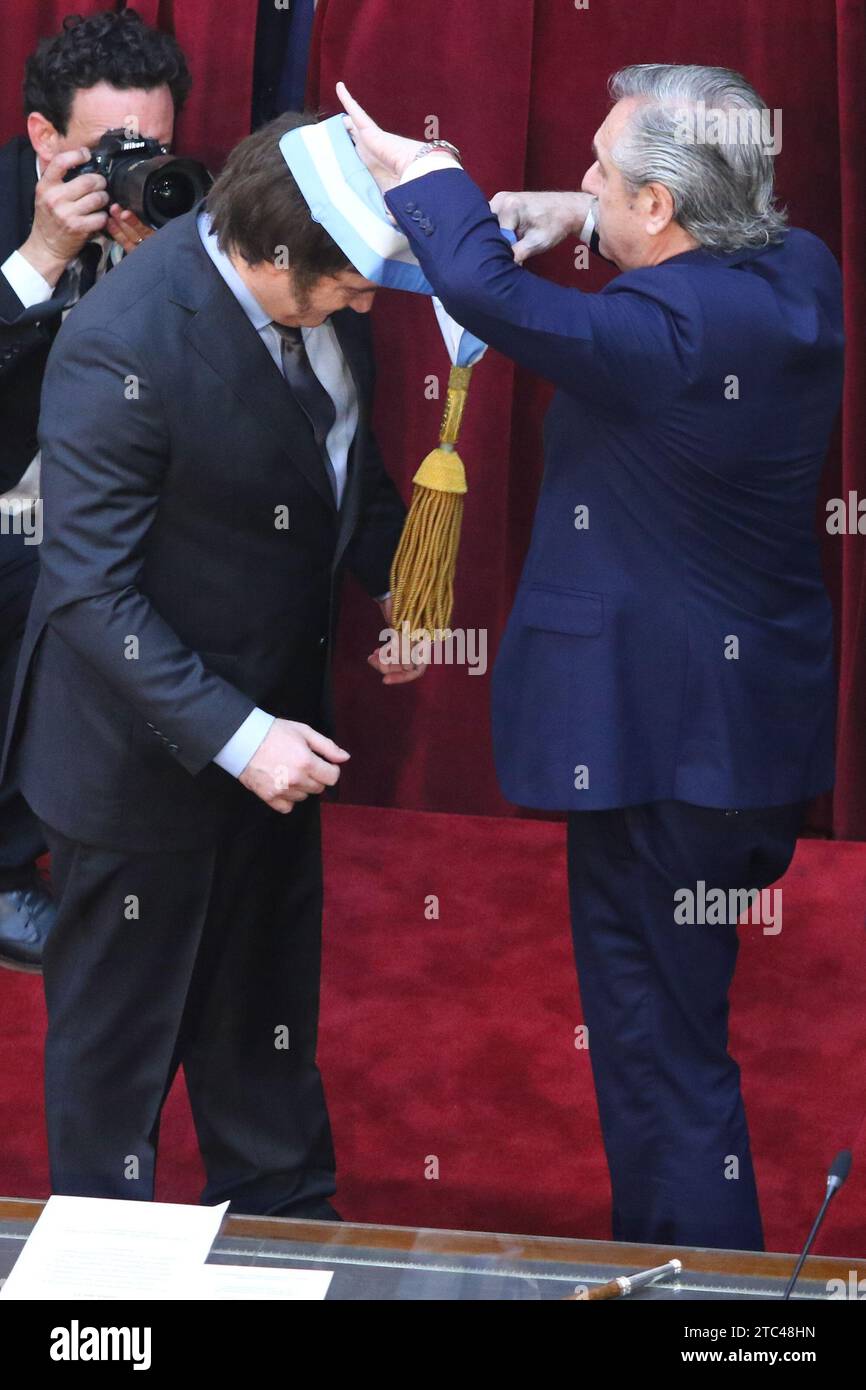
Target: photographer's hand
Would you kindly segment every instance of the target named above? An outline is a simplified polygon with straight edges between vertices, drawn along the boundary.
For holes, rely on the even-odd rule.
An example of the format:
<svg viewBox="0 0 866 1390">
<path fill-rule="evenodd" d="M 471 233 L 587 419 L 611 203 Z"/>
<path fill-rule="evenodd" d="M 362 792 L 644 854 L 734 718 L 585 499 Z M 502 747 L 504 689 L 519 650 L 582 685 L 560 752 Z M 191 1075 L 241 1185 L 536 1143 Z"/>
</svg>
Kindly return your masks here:
<svg viewBox="0 0 866 1390">
<path fill-rule="evenodd" d="M 109 215 L 105 230 L 127 255 L 145 240 L 154 234 L 154 229 L 145 224 L 130 209 L 123 209 L 118 203 L 112 203 L 109 209 Z"/>
<path fill-rule="evenodd" d="M 18 250 L 51 286 L 56 285 L 66 267 L 78 254 L 89 239 L 105 228 L 108 218 L 105 210 L 108 199 L 105 177 L 98 174 L 84 174 L 64 184 L 63 177 L 66 172 L 89 159 L 91 153 L 86 147 L 57 154 L 46 166 L 36 186 L 34 222 L 29 237 Z"/>
</svg>

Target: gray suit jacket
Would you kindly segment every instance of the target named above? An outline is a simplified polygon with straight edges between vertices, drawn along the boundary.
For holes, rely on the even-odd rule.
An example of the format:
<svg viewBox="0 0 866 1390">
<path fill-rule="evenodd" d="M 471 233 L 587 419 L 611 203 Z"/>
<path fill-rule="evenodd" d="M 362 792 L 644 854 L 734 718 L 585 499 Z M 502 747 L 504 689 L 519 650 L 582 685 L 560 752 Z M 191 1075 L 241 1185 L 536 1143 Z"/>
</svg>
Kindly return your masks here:
<svg viewBox="0 0 866 1390">
<path fill-rule="evenodd" d="M 200 244 L 194 212 L 163 229 L 91 290 L 63 325 L 47 364 L 40 425 L 44 508 L 41 573 L 22 648 L 6 744 L 17 760 L 22 790 L 38 816 L 71 838 L 132 849 L 191 848 L 211 841 L 241 788 L 211 760 L 257 704 L 278 715 L 330 728 L 328 664 L 342 574 L 349 567 L 372 596 L 385 591 L 405 511 L 369 429 L 373 368 L 367 319 L 349 309 L 332 321 L 358 387 L 360 418 L 339 513 L 306 416 L 252 326 Z"/>
</svg>

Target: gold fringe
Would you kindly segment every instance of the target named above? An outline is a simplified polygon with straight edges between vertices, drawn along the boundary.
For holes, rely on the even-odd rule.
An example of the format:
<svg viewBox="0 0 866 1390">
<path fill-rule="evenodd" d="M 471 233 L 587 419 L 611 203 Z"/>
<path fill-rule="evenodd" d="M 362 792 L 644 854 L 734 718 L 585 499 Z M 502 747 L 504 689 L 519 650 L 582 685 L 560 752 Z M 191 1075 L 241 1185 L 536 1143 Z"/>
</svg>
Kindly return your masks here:
<svg viewBox="0 0 866 1390">
<path fill-rule="evenodd" d="M 415 475 L 412 501 L 391 570 L 392 626 L 401 632 L 405 623 L 411 636 L 424 632 L 434 641 L 449 626 L 453 605 L 454 580 L 463 512 L 463 497 L 467 490 L 465 468 L 454 447 L 459 435 L 472 369 L 452 367 L 448 393 L 440 434 L 440 446 L 426 457 Z"/>
</svg>

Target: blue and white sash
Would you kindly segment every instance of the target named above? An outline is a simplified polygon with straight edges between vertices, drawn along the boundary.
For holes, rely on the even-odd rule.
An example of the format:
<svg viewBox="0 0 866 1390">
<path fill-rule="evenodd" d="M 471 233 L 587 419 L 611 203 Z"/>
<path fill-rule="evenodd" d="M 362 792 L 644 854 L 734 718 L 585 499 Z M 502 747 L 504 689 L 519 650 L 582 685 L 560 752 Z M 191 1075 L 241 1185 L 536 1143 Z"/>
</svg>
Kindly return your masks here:
<svg viewBox="0 0 866 1390">
<path fill-rule="evenodd" d="M 408 239 L 391 221 L 379 188 L 358 154 L 340 115 L 317 124 L 304 126 L 286 133 L 280 141 L 280 149 L 309 207 L 312 219 L 321 224 L 361 275 L 380 286 L 430 295 L 452 364 L 463 367 L 475 365 L 485 353 L 487 345 L 456 323 L 442 307 L 411 249 Z"/>
</svg>

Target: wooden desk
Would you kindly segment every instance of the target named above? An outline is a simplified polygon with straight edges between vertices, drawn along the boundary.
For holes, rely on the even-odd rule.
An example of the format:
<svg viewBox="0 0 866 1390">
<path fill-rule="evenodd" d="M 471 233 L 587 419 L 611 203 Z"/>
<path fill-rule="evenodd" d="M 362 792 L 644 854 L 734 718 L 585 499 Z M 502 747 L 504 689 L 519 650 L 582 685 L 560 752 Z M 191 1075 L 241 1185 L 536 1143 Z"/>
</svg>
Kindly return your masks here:
<svg viewBox="0 0 866 1390">
<path fill-rule="evenodd" d="M 277 1218 L 230 1216 L 226 1220 L 208 1262 L 333 1269 L 329 1300 L 556 1301 L 579 1285 L 594 1286 L 618 1275 L 657 1266 L 676 1256 L 685 1266 L 680 1278 L 633 1294 L 631 1300 L 779 1300 L 796 1259 L 786 1254 L 707 1250 L 527 1236 L 426 1230 L 398 1227 L 296 1221 Z M 792 1299 L 803 1300 L 828 1299 L 829 1280 L 866 1281 L 866 1260 L 819 1256 L 808 1259 Z M 0 1279 L 8 1273 L 45 1203 L 17 1199 L 0 1200 Z"/>
</svg>

